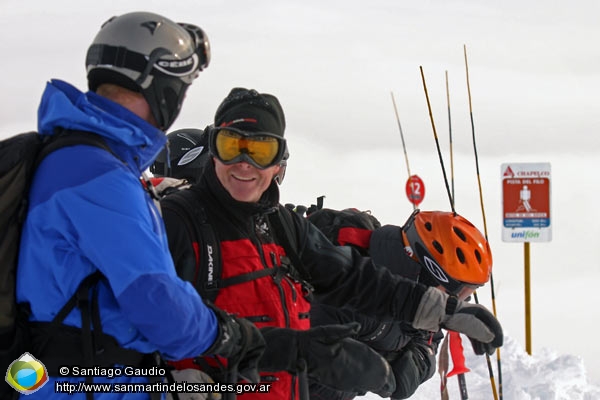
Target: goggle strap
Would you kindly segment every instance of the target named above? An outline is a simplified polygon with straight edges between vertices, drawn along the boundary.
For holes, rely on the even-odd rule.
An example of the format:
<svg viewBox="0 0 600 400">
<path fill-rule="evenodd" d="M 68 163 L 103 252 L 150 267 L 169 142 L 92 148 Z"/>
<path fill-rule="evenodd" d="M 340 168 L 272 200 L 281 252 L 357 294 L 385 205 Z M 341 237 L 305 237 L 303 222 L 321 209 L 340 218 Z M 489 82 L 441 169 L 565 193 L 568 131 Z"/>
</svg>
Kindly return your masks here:
<svg viewBox="0 0 600 400">
<path fill-rule="evenodd" d="M 117 67 L 133 70 L 142 73 L 147 67 L 148 61 L 143 54 L 129 50 L 122 46 L 114 46 L 99 44 L 93 44 L 89 49 L 87 54 L 86 65 L 111 65 Z"/>
<path fill-rule="evenodd" d="M 93 44 L 89 49 L 86 58 L 86 65 L 109 65 L 120 68 L 124 68 L 135 71 L 140 73 L 140 77 L 136 80 L 137 85 L 141 85 L 154 68 L 156 62 L 165 54 L 170 54 L 169 51 L 163 48 L 158 48 L 153 51 L 148 58 L 144 54 L 129 50 L 122 46 L 114 46 L 99 44 Z M 206 67 L 206 55 L 203 54 L 201 58 L 205 60 L 200 60 L 199 65 L 200 70 Z"/>
</svg>

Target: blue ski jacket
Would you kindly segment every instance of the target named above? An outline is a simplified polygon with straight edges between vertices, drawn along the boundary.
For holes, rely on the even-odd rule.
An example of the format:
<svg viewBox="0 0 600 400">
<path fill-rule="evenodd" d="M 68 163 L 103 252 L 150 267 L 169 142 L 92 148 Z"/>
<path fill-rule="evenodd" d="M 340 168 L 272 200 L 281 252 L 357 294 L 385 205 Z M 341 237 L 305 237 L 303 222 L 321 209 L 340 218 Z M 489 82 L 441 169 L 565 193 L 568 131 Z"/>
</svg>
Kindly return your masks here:
<svg viewBox="0 0 600 400">
<path fill-rule="evenodd" d="M 98 301 L 103 332 L 115 338 L 121 346 L 144 353 L 160 352 L 165 358 L 176 360 L 200 355 L 212 345 L 219 332 L 214 312 L 207 308 L 193 287 L 177 277 L 169 251 L 163 222 L 151 198 L 141 185 L 139 178 L 167 141 L 164 133 L 121 106 L 92 92 L 83 93 L 66 82 L 52 79 L 46 86 L 38 112 L 38 131 L 43 135 L 53 135 L 59 128 L 91 132 L 102 136 L 116 156 L 105 150 L 87 144 L 62 148 L 48 155 L 39 166 L 32 182 L 29 207 L 22 234 L 17 277 L 17 301 L 31 304 L 31 321 L 51 321 L 72 295 L 85 277 L 98 270 L 107 278 L 98 284 Z M 28 398 L 84 399 L 84 394 L 71 395 L 56 393 L 55 381 L 81 382 L 84 378 L 50 378 L 50 382 Z M 96 399 L 148 399 L 148 394 L 103 393 L 94 395 Z M 149 381 L 144 377 L 121 376 L 113 379 L 96 378 L 94 382 L 124 383 Z M 76 307 L 63 322 L 74 327 L 81 327 L 80 312 Z"/>
</svg>

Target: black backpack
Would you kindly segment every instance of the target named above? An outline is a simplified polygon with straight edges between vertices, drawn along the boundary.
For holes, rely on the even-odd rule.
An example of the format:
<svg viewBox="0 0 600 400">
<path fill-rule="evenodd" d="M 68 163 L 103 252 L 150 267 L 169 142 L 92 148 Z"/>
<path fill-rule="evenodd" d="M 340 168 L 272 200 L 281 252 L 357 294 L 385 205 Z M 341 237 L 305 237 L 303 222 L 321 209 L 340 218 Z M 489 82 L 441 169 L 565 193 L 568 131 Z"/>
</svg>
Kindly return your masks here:
<svg viewBox="0 0 600 400">
<path fill-rule="evenodd" d="M 83 310 L 82 303 L 89 298 L 91 289 L 102 277 L 100 273 L 95 273 L 84 279 L 78 290 L 59 312 L 53 322 L 45 323 L 28 323 L 27 304 L 17 304 L 15 295 L 17 266 L 22 226 L 27 212 L 29 190 L 35 169 L 47 155 L 59 148 L 82 144 L 94 146 L 104 149 L 114 155 L 112 151 L 101 137 L 92 133 L 65 131 L 49 137 L 44 137 L 35 132 L 23 133 L 0 141 L 0 373 L 5 374 L 10 364 L 31 348 L 32 344 L 31 329 L 40 329 L 57 339 L 45 346 L 50 362 L 43 358 L 42 360 L 49 371 L 56 368 L 58 363 L 68 364 L 69 354 L 83 349 L 83 357 L 89 362 L 87 348 L 92 339 L 90 325 L 94 324 L 94 338 L 110 351 L 112 357 L 115 353 L 115 343 L 108 335 L 104 335 L 94 320 L 97 316 Z M 64 319 L 74 307 L 82 307 L 82 329 L 67 327 L 61 324 Z M 19 394 L 4 381 L 0 386 L 0 399 L 17 398 Z M 137 362 L 142 357 L 139 353 L 119 348 L 120 359 Z M 78 347 L 75 340 L 79 341 L 82 345 Z"/>
<path fill-rule="evenodd" d="M 348 245 L 354 247 L 363 255 L 368 255 L 369 242 L 370 236 L 372 231 L 381 227 L 380 222 L 368 211 L 361 211 L 355 208 L 350 208 L 342 210 L 337 210 L 326 208 L 321 208 L 307 215 L 307 219 L 317 227 L 330 241 L 336 245 Z"/>
</svg>

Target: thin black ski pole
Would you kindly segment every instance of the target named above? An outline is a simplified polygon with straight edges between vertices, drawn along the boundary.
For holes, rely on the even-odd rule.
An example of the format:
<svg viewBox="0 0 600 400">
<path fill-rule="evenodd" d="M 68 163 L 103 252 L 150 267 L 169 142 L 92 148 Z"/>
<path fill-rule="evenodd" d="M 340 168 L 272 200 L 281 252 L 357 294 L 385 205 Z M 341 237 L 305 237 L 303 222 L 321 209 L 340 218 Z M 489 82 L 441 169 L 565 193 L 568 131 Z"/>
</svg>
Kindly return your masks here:
<svg viewBox="0 0 600 400">
<path fill-rule="evenodd" d="M 450 98 L 449 91 L 448 72 L 446 69 L 445 74 L 446 92 L 448 116 L 449 138 L 450 168 L 451 172 L 451 190 L 453 202 L 455 205 L 456 203 L 454 185 L 454 175 L 453 152 L 452 127 L 451 120 L 451 115 Z M 457 375 L 458 381 L 459 389 L 461 400 L 468 400 L 468 393 L 466 379 L 464 372 Z M 460 340 L 460 337 L 457 338 Z"/>
<path fill-rule="evenodd" d="M 419 66 L 420 70 L 425 94 L 429 113 L 431 123 L 438 154 L 445 184 L 447 191 L 448 196 L 451 207 L 453 213 L 456 214 L 453 198 L 451 194 L 448 181 L 441 151 L 433 117 L 429 98 L 426 85 L 425 78 L 422 66 Z"/>
<path fill-rule="evenodd" d="M 449 138 L 450 167 L 451 173 L 450 171 L 451 179 L 451 193 L 453 201 L 456 202 L 455 194 L 454 175 L 453 149 L 453 143 L 452 130 L 451 117 L 450 100 L 449 89 L 448 76 L 448 72 L 446 69 L 445 73 L 446 87 L 447 106 L 448 116 Z"/>
<path fill-rule="evenodd" d="M 400 134 L 402 142 L 405 159 L 408 176 L 409 180 L 411 176 L 411 174 L 407 152 L 405 142 L 401 125 L 399 115 L 397 109 L 395 100 L 393 92 L 391 92 L 391 96 L 395 114 Z M 413 209 L 417 209 L 415 203 L 410 202 L 413 204 Z"/>
<path fill-rule="evenodd" d="M 481 182 L 479 168 L 478 156 L 475 136 L 475 132 L 472 108 L 472 102 L 470 86 L 468 65 L 467 56 L 466 45 L 464 45 L 464 54 L 468 95 L 470 121 L 471 123 L 472 139 L 474 151 L 477 177 L 482 215 L 484 228 L 484 234 L 487 241 L 488 239 L 486 217 L 484 206 Z M 497 356 L 498 378 L 499 399 L 503 400 L 502 391 L 502 380 L 501 365 L 500 348 L 497 348 L 496 352 Z M 486 354 L 486 356 L 494 398 L 498 400 L 498 394 L 496 391 L 493 372 L 489 355 Z M 490 278 L 491 296 L 493 312 L 494 316 L 497 316 L 496 310 L 494 284 L 493 277 L 493 273 L 490 273 Z M 476 293 L 474 297 L 478 304 L 478 299 Z"/>
<path fill-rule="evenodd" d="M 469 398 L 467 388 L 465 375 L 464 374 L 460 374 L 458 375 L 459 381 L 459 390 L 461 398 L 461 400 L 468 400 Z"/>
</svg>

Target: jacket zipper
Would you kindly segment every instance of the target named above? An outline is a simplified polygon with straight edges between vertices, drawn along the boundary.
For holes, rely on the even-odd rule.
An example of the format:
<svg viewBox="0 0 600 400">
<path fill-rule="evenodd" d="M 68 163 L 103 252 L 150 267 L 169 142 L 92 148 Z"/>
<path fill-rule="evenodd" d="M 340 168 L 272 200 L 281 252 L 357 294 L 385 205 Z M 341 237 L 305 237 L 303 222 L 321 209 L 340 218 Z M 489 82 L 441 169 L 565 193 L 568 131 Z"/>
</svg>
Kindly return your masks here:
<svg viewBox="0 0 600 400">
<path fill-rule="evenodd" d="M 280 297 L 284 314 L 285 322 L 285 327 L 288 328 L 291 326 L 289 312 L 288 307 L 285 296 L 285 291 L 281 281 L 285 279 L 285 275 L 281 277 L 280 273 L 276 273 L 273 277 L 273 279 L 277 287 L 280 294 Z M 282 269 L 277 263 L 277 258 L 274 252 L 270 252 L 274 267 L 275 268 Z"/>
<path fill-rule="evenodd" d="M 274 282 L 278 289 L 284 315 L 285 328 L 289 328 L 291 324 L 287 304 L 285 297 L 285 292 L 281 283 L 281 280 L 276 272 L 276 274 L 272 276 Z M 252 227 L 251 231 L 253 234 L 253 240 L 258 250 L 261 260 L 263 268 L 269 268 L 266 262 L 265 255 L 262 247 L 262 243 L 255 230 L 258 222 L 256 218 L 252 222 Z M 276 254 L 272 252 L 270 253 L 272 260 L 273 264 L 273 268 L 280 268 L 279 263 L 276 262 L 277 260 Z"/>
</svg>

